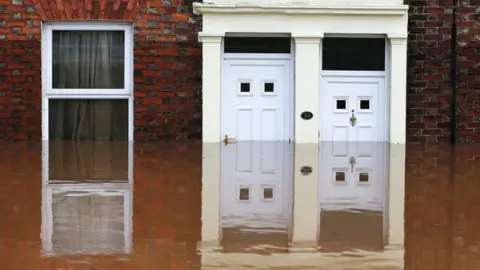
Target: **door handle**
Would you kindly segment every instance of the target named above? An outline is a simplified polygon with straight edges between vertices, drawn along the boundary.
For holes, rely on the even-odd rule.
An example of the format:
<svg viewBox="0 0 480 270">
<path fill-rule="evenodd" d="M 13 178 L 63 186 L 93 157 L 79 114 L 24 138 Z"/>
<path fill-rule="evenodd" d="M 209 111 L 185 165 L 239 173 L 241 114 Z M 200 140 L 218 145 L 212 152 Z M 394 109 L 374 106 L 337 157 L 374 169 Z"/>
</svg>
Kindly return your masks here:
<svg viewBox="0 0 480 270">
<path fill-rule="evenodd" d="M 352 127 L 354 127 L 356 123 L 357 120 L 354 114 L 354 110 L 352 110 L 352 116 L 350 118 L 350 123 Z"/>
</svg>

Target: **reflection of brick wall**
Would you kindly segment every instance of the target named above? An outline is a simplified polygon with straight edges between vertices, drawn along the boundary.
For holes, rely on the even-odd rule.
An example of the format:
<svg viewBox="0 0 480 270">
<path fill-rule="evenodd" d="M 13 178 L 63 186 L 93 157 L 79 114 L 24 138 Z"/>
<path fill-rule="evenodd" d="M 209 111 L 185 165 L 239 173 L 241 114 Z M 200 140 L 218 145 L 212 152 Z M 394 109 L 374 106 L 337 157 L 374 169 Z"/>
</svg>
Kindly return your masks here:
<svg viewBox="0 0 480 270">
<path fill-rule="evenodd" d="M 202 170 L 201 163 L 202 159 L 201 144 L 137 144 L 135 146 L 134 191 L 134 232 L 135 246 L 144 245 L 147 252 L 141 254 L 150 260 L 144 260 L 145 264 L 142 269 L 197 269 L 189 267 L 200 264 L 200 256 L 196 254 L 197 242 L 201 240 L 201 207 Z"/>
<path fill-rule="evenodd" d="M 405 221 L 405 254 L 406 270 L 475 269 L 480 262 L 479 249 L 480 236 L 479 235 L 480 219 L 478 215 L 478 203 L 480 196 L 480 186 L 478 182 L 480 171 L 480 148 L 469 145 L 457 146 L 454 152 L 447 146 L 433 146 L 409 145 L 407 153 L 408 157 L 407 166 Z M 455 166 L 450 153 L 456 157 Z M 456 170 L 451 178 L 452 169 Z"/>
<path fill-rule="evenodd" d="M 41 21 L 58 20 L 117 20 L 132 21 L 135 28 L 134 66 L 135 94 L 135 139 L 146 139 L 151 140 L 181 137 L 198 138 L 201 132 L 200 111 L 201 52 L 196 36 L 200 26 L 199 17 L 192 15 L 192 3 L 196 0 L 174 0 L 170 1 L 152 0 L 107 1 L 75 0 L 52 1 L 34 0 L 2 0 L 0 4 L 0 138 L 19 139 L 40 139 L 41 128 Z"/>
<path fill-rule="evenodd" d="M 105 255 L 65 256 L 53 258 L 41 258 L 40 253 L 42 248 L 41 237 L 41 166 L 40 143 L 26 143 L 22 142 L 7 147 L 0 144 L 0 213 L 0 219 L 4 221 L 0 223 L 0 259 L 3 270 L 71 269 L 84 269 L 88 266 L 74 262 L 87 261 L 99 269 L 117 269 L 121 270 L 144 269 L 199 269 L 200 257 L 196 252 L 197 242 L 201 240 L 201 145 L 145 144 L 135 144 L 135 151 L 133 202 L 133 252 L 129 255 L 113 256 Z M 123 257 L 129 260 L 118 260 Z"/>
<path fill-rule="evenodd" d="M 410 2 L 408 57 L 408 80 L 407 115 L 408 141 L 423 142 L 447 142 L 449 134 L 450 112 L 450 52 L 452 13 L 452 1 L 419 0 Z M 478 63 L 480 56 L 478 50 L 480 43 L 479 3 L 475 0 L 463 0 L 458 2 L 457 14 L 458 66 L 458 104 L 458 140 L 466 142 L 480 142 L 480 93 L 476 91 L 480 86 L 480 67 Z"/>
<path fill-rule="evenodd" d="M 449 258 L 451 235 L 451 213 L 450 209 L 451 201 L 451 183 L 449 179 L 450 171 L 449 148 L 445 146 L 407 145 L 407 151 L 405 205 L 405 270 L 449 270 Z"/>
<path fill-rule="evenodd" d="M 480 148 L 469 146 L 462 146 L 457 149 L 456 154 L 458 158 L 456 166 L 456 171 L 452 193 L 454 197 L 452 209 L 453 227 L 453 237 L 452 242 L 454 253 L 453 251 L 452 269 L 477 269 L 480 264 L 480 217 L 478 213 L 480 198 Z"/>
</svg>

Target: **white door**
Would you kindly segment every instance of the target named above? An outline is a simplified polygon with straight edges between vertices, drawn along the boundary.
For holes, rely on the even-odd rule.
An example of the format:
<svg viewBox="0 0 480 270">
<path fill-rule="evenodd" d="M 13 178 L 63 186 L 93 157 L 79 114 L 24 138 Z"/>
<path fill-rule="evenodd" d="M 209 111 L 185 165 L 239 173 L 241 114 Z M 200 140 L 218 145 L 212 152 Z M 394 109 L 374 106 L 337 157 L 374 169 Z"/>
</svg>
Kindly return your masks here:
<svg viewBox="0 0 480 270">
<path fill-rule="evenodd" d="M 290 60 L 261 59 L 263 60 L 225 60 L 223 69 L 222 100 L 222 129 L 221 140 L 228 136 L 229 140 L 244 141 L 288 141 L 293 133 L 291 124 L 293 120 L 293 104 L 291 80 Z"/>
<path fill-rule="evenodd" d="M 383 142 L 324 142 L 320 143 L 319 186 L 320 208 L 331 210 L 361 209 L 370 210 L 383 210 L 385 201 L 388 178 L 387 169 L 388 164 L 387 159 L 388 144 Z"/>
<path fill-rule="evenodd" d="M 281 142 L 239 142 L 234 144 L 223 145 L 221 155 L 221 206 L 222 227 L 247 227 L 259 229 L 274 229 L 287 230 L 291 228 L 293 205 L 293 144 Z"/>
<path fill-rule="evenodd" d="M 332 72 L 332 74 L 323 74 L 321 88 L 319 113 L 321 117 L 320 121 L 321 132 L 320 141 L 387 141 L 387 106 L 385 82 L 385 76 L 375 76 L 359 73 L 353 76 L 345 72 Z"/>
</svg>

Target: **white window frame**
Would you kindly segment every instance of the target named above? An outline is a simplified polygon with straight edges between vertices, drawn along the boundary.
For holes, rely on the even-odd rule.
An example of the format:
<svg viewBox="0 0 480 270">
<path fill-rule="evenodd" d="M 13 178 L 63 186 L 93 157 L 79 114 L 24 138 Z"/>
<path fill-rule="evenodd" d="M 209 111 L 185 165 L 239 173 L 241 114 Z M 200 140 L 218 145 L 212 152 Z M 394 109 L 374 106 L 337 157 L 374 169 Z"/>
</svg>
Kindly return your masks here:
<svg viewBox="0 0 480 270">
<path fill-rule="evenodd" d="M 78 22 L 55 22 L 43 23 L 42 28 L 42 140 L 49 140 L 49 99 L 128 99 L 128 140 L 133 142 L 133 117 L 134 113 L 133 108 L 133 57 L 133 28 L 132 24 L 123 22 L 113 22 L 93 21 L 87 22 L 82 21 Z M 54 89 L 52 86 L 52 32 L 56 30 L 73 31 L 77 30 L 94 31 L 124 31 L 125 42 L 124 51 L 124 89 Z"/>
</svg>

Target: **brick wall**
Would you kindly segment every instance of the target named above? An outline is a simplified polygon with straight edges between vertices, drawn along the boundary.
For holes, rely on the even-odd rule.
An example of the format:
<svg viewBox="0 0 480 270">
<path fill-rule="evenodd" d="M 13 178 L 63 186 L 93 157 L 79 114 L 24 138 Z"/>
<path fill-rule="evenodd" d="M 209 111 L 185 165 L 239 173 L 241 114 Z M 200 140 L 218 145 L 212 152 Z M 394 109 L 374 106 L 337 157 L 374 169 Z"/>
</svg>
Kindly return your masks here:
<svg viewBox="0 0 480 270">
<path fill-rule="evenodd" d="M 135 134 L 135 140 L 155 140 L 165 138 L 199 138 L 201 133 L 201 96 L 200 92 L 201 80 L 201 50 L 197 41 L 197 33 L 200 27 L 200 18 L 192 14 L 192 4 L 196 0 L 66 0 L 56 1 L 34 0 L 0 0 L 0 139 L 41 139 L 41 22 L 53 20 L 115 20 L 132 21 L 135 32 L 134 56 Z"/>
<path fill-rule="evenodd" d="M 426 142 L 430 143 L 445 142 L 449 139 L 450 112 L 450 52 L 452 13 L 452 0 L 410 0 L 408 69 L 407 142 Z M 480 63 L 480 0 L 459 0 L 457 9 L 458 81 L 457 117 L 458 127 L 457 137 L 459 142 L 480 142 Z"/>
</svg>

